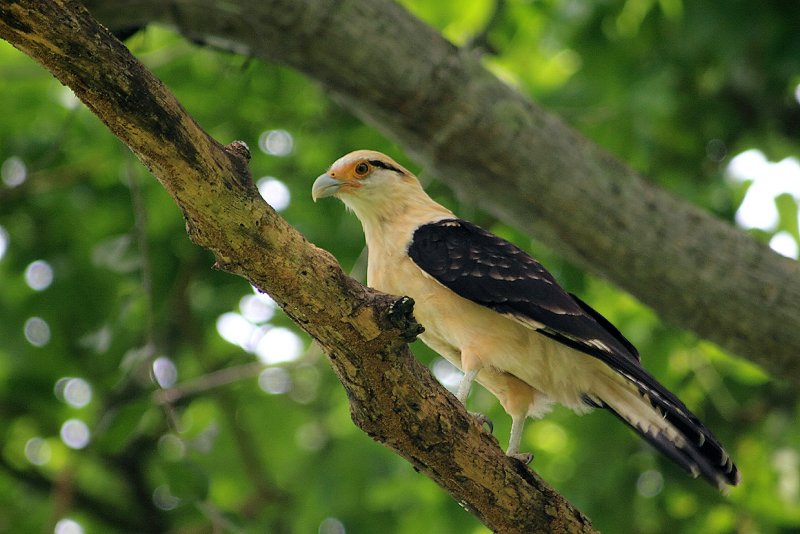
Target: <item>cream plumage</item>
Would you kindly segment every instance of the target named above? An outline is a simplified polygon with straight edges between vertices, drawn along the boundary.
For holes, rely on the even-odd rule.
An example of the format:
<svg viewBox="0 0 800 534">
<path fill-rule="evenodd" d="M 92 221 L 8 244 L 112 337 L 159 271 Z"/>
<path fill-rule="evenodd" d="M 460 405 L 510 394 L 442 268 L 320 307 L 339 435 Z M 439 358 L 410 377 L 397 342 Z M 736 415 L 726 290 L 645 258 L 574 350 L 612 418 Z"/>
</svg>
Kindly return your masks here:
<svg viewBox="0 0 800 534">
<path fill-rule="evenodd" d="M 362 222 L 368 248 L 368 285 L 385 292 L 414 298 L 416 319 L 426 328 L 420 339 L 464 372 L 456 394 L 464 403 L 475 379 L 495 395 L 512 418 L 512 428 L 507 454 L 528 459 L 519 450 L 525 418 L 540 417 L 554 401 L 582 413 L 599 406 L 610 410 L 663 453 L 694 476 L 702 476 L 717 487 L 739 483 L 739 471 L 711 432 L 673 395 L 641 367 L 636 349 L 602 316 L 578 298 L 565 292 L 542 266 L 521 249 L 479 227 L 461 219 L 429 197 L 412 173 L 382 153 L 360 150 L 340 158 L 312 186 L 313 199 L 336 195 Z"/>
</svg>

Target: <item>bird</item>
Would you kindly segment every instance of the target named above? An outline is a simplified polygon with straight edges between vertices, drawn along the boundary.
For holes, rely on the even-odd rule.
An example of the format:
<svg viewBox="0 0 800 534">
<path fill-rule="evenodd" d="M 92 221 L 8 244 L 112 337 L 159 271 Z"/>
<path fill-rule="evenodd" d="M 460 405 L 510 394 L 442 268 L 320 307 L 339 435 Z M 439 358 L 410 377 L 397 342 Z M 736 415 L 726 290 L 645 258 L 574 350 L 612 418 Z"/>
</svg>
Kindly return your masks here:
<svg viewBox="0 0 800 534">
<path fill-rule="evenodd" d="M 513 421 L 506 454 L 528 464 L 532 455 L 520 451 L 525 420 L 544 416 L 556 402 L 582 414 L 599 407 L 609 410 L 655 448 L 694 477 L 701 477 L 722 491 L 741 482 L 739 471 L 728 453 L 705 425 L 673 394 L 642 367 L 638 351 L 613 324 L 577 296 L 564 290 L 544 267 L 524 250 L 455 214 L 429 197 L 414 174 L 385 154 L 369 150 L 357 150 L 341 157 L 312 183 L 312 200 L 336 197 L 361 221 L 368 251 L 367 285 L 382 292 L 413 298 L 415 317 L 424 329 L 419 339 L 463 372 L 454 394 L 464 406 L 476 380 L 497 398 Z"/>
</svg>

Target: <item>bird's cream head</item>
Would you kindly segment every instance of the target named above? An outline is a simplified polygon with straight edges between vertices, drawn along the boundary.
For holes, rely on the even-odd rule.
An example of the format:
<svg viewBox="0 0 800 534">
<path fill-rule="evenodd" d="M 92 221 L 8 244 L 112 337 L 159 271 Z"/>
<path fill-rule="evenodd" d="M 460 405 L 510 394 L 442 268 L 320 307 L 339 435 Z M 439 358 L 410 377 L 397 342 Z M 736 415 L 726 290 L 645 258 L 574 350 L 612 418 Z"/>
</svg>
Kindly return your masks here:
<svg viewBox="0 0 800 534">
<path fill-rule="evenodd" d="M 422 188 L 417 178 L 410 172 L 388 156 L 379 152 L 366 150 L 358 150 L 345 155 L 333 163 L 327 172 L 317 178 L 312 187 L 312 197 L 315 201 L 320 198 L 332 196 L 338 198 L 364 222 L 375 217 L 387 217 L 397 212 L 401 212 L 411 204 L 433 203 Z"/>
</svg>

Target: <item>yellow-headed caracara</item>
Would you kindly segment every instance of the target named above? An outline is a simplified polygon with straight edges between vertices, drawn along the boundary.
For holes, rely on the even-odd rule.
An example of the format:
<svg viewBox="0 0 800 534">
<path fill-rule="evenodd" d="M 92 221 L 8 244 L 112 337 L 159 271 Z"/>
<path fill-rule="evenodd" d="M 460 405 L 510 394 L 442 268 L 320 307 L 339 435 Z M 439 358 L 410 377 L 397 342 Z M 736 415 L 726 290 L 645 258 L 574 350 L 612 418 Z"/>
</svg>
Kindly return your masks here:
<svg viewBox="0 0 800 534">
<path fill-rule="evenodd" d="M 554 401 L 583 414 L 594 407 L 607 408 L 668 457 L 694 476 L 701 476 L 719 488 L 739 483 L 739 471 L 719 442 L 685 405 L 641 367 L 637 350 L 612 324 L 580 299 L 562 289 L 548 271 L 521 249 L 474 224 L 458 218 L 449 210 L 429 198 L 415 176 L 383 153 L 359 150 L 342 157 L 313 183 L 313 200 L 335 195 L 361 220 L 368 248 L 368 284 L 378 290 L 415 299 L 414 315 L 425 330 L 420 339 L 464 372 L 456 394 L 463 404 L 475 379 L 496 396 L 513 421 L 507 454 L 529 461 L 519 450 L 525 418 L 542 416 Z"/>
</svg>

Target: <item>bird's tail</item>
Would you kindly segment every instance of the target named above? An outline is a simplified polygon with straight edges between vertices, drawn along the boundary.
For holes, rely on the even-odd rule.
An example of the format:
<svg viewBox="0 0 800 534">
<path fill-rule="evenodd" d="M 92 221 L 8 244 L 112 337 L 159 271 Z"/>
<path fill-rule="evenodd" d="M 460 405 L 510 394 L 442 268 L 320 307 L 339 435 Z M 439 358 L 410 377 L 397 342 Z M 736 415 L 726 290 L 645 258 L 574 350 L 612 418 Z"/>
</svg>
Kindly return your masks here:
<svg viewBox="0 0 800 534">
<path fill-rule="evenodd" d="M 659 451 L 679 465 L 694 477 L 701 476 L 722 491 L 726 485 L 737 485 L 740 480 L 738 469 L 720 443 L 695 415 L 690 412 L 682 402 L 644 371 L 642 376 L 612 379 L 592 395 L 587 395 L 583 398 L 587 404 L 608 409 L 634 430 Z"/>
</svg>

